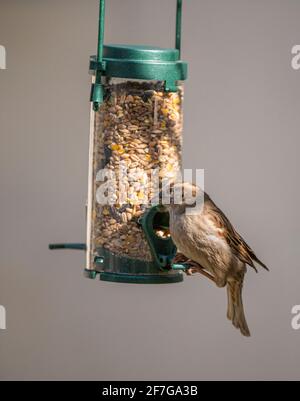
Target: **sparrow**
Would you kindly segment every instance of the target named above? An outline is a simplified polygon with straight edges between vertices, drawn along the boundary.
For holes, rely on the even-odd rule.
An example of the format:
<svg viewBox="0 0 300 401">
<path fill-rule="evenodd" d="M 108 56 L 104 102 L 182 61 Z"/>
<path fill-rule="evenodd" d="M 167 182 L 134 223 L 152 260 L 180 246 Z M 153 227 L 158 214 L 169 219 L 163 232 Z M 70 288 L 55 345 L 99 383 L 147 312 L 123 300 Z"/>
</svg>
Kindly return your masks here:
<svg viewBox="0 0 300 401">
<path fill-rule="evenodd" d="M 248 265 L 257 271 L 255 263 L 268 270 L 267 266 L 257 258 L 254 252 L 234 228 L 230 221 L 205 192 L 195 185 L 188 183 L 175 183 L 173 187 L 169 205 L 164 205 L 168 209 L 170 217 L 169 225 L 171 237 L 179 251 L 172 263 L 185 262 L 189 267 L 185 272 L 190 275 L 197 272 L 209 278 L 219 287 L 227 287 L 227 317 L 243 336 L 250 337 L 250 331 L 245 316 L 242 298 L 242 293 L 244 278 Z M 174 202 L 174 194 L 182 193 L 182 202 Z M 196 204 L 195 199 L 201 201 L 199 210 L 189 213 Z"/>
</svg>

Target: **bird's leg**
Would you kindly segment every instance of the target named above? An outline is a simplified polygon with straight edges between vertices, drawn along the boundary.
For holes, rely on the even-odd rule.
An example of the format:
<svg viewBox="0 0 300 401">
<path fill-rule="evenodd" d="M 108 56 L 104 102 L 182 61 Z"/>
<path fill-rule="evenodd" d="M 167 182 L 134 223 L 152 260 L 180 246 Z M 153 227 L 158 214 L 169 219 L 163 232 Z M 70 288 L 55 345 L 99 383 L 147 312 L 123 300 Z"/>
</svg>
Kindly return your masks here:
<svg viewBox="0 0 300 401">
<path fill-rule="evenodd" d="M 189 266 L 186 270 L 186 274 L 189 275 L 191 275 L 195 273 L 199 273 L 208 278 L 215 283 L 216 283 L 216 281 L 214 277 L 209 273 L 199 264 L 191 260 L 189 260 L 185 263 L 189 264 L 190 268 Z"/>
<path fill-rule="evenodd" d="M 215 278 L 210 274 L 203 269 L 198 270 L 196 271 L 209 279 L 214 283 L 216 284 Z"/>
<path fill-rule="evenodd" d="M 187 257 L 182 254 L 183 253 L 178 252 L 175 256 L 172 262 L 173 263 L 175 264 L 180 263 L 186 263 L 188 259 Z"/>
<path fill-rule="evenodd" d="M 212 275 L 205 271 L 205 270 L 201 265 L 196 262 L 192 260 L 187 258 L 183 253 L 178 252 L 175 256 L 172 262 L 173 263 L 179 263 L 190 266 L 184 272 L 188 275 L 192 275 L 195 273 L 199 273 L 208 278 L 215 283 L 216 283 L 215 279 Z"/>
</svg>

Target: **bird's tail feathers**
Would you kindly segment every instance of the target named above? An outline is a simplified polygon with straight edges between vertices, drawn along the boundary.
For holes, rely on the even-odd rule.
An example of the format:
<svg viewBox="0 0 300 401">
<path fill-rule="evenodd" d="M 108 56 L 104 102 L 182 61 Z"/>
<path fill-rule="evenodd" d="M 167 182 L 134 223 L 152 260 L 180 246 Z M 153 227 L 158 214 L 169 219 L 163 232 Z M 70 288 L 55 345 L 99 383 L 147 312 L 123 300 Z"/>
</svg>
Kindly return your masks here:
<svg viewBox="0 0 300 401">
<path fill-rule="evenodd" d="M 252 258 L 254 261 L 266 270 L 269 271 L 269 268 L 260 260 L 254 255 Z"/>
<path fill-rule="evenodd" d="M 242 292 L 243 282 L 235 280 L 231 280 L 227 282 L 228 307 L 227 314 L 228 318 L 236 328 L 240 330 L 242 334 L 247 337 L 250 337 L 250 333 L 245 316 L 242 299 Z"/>
</svg>

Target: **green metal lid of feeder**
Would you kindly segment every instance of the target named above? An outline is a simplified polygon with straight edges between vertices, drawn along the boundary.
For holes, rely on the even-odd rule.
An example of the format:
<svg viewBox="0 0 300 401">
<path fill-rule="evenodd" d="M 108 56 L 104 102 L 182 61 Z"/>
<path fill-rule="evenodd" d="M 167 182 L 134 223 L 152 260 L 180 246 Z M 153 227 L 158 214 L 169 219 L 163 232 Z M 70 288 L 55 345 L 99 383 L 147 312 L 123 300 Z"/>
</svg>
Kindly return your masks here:
<svg viewBox="0 0 300 401">
<path fill-rule="evenodd" d="M 99 105 L 103 102 L 104 90 L 102 83 L 102 76 L 135 79 L 165 81 L 165 90 L 173 92 L 177 91 L 177 81 L 184 81 L 187 77 L 187 63 L 181 60 L 181 34 L 182 4 L 183 0 L 177 0 L 176 23 L 175 48 L 167 48 L 165 49 L 157 47 L 130 45 L 104 45 L 105 0 L 100 0 L 99 15 L 98 44 L 97 55 L 90 58 L 90 70 L 94 72 L 96 77 L 92 87 L 90 99 L 93 103 L 95 111 L 99 109 Z"/>
<path fill-rule="evenodd" d="M 167 85 L 170 84 L 172 90 L 176 82 L 187 79 L 187 63 L 180 59 L 180 53 L 178 49 L 136 45 L 122 45 L 116 44 L 114 45 L 105 45 L 103 48 L 103 61 L 99 63 L 96 56 L 92 56 L 90 62 L 90 70 L 93 71 L 101 70 L 104 76 L 125 78 L 151 80 L 166 81 Z"/>
</svg>

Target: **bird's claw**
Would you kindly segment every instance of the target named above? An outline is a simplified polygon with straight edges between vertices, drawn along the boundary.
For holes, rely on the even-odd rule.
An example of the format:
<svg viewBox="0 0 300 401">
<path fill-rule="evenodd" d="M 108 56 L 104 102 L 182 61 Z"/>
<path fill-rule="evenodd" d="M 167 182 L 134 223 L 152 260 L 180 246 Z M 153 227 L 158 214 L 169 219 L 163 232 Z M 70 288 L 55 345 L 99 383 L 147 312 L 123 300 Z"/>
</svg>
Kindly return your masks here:
<svg viewBox="0 0 300 401">
<path fill-rule="evenodd" d="M 187 258 L 181 253 L 177 253 L 174 258 L 172 262 L 172 263 L 177 264 L 181 263 L 185 263 L 187 262 Z"/>
<path fill-rule="evenodd" d="M 202 274 L 204 276 L 208 278 L 215 283 L 216 282 L 214 277 L 204 269 L 201 265 L 194 261 L 190 259 L 189 259 L 181 253 L 177 253 L 174 258 L 173 263 L 180 263 L 186 266 L 185 273 L 189 276 L 191 276 L 196 273 Z"/>
<path fill-rule="evenodd" d="M 190 267 L 185 270 L 186 274 L 190 276 L 194 274 L 195 273 L 199 272 L 200 271 L 196 268 L 194 267 Z"/>
</svg>

